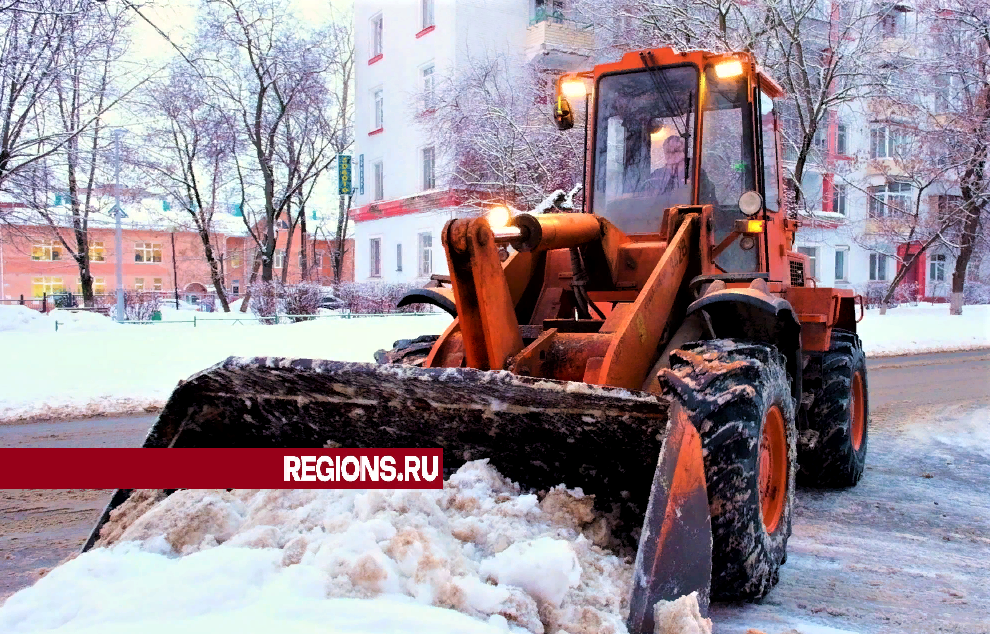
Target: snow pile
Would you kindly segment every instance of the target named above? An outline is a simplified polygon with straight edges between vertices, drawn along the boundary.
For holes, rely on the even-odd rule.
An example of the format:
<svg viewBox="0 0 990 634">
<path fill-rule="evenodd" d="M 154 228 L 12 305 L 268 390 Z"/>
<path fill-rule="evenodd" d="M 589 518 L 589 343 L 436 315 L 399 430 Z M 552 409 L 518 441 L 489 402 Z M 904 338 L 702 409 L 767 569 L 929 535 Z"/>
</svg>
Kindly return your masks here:
<svg viewBox="0 0 990 634">
<path fill-rule="evenodd" d="M 26 306 L 18 305 L 0 305 L 0 332 L 45 332 L 54 327 L 45 315 Z"/>
<path fill-rule="evenodd" d="M 938 305 L 902 306 L 888 310 L 886 315 L 880 315 L 878 310 L 867 310 L 865 318 L 856 326 L 867 356 L 887 356 L 990 347 L 990 305 L 965 306 L 962 315 L 950 317 L 947 303 Z"/>
<path fill-rule="evenodd" d="M 0 332 L 0 349 L 17 362 L 0 365 L 0 422 L 48 418 L 53 419 L 152 411 L 162 406 L 178 382 L 230 356 L 276 356 L 373 362 L 374 351 L 390 347 L 395 340 L 442 332 L 452 320 L 445 312 L 427 316 L 395 316 L 351 319 L 323 319 L 278 326 L 259 325 L 252 320 L 240 323 L 200 320 L 200 316 L 218 314 L 183 312 L 184 316 L 197 315 L 197 327 L 189 323 L 142 325 L 119 325 L 100 315 L 59 311 L 59 332 L 55 332 L 52 318 L 18 305 L 0 311 L 0 324 L 13 324 L 18 330 Z M 63 328 L 62 323 L 72 315 L 75 322 Z"/>
<path fill-rule="evenodd" d="M 122 327 L 122 326 L 109 317 L 93 311 L 77 311 L 57 309 L 52 311 L 48 314 L 51 330 L 55 329 L 54 322 L 58 321 L 58 328 L 59 332 L 79 331 L 83 332 L 102 331 L 114 331 Z"/>
<path fill-rule="evenodd" d="M 59 632 L 176 631 L 187 633 L 225 631 L 351 631 L 567 632 L 571 634 L 624 632 L 632 565 L 594 545 L 577 527 L 588 524 L 585 514 L 569 515 L 561 498 L 589 499 L 560 487 L 554 490 L 552 508 L 504 478 L 484 460 L 466 464 L 448 479 L 442 491 L 216 490 L 180 491 L 159 502 L 154 493 L 140 496 L 131 509 L 122 507 L 103 536 L 113 536 L 118 543 L 86 553 L 52 571 L 35 585 L 12 596 L 0 610 L 0 632 L 21 632 L 60 627 Z M 325 619 L 332 607 L 363 616 L 360 631 L 350 617 Z M 362 610 L 344 599 L 365 599 Z M 474 619 L 451 616 L 451 609 Z M 290 623 L 278 623 L 290 613 Z"/>
<path fill-rule="evenodd" d="M 683 596 L 674 601 L 659 601 L 654 607 L 654 618 L 656 634 L 712 634 L 712 623 L 710 619 L 706 619 L 701 616 L 696 591 L 689 595 Z"/>
</svg>

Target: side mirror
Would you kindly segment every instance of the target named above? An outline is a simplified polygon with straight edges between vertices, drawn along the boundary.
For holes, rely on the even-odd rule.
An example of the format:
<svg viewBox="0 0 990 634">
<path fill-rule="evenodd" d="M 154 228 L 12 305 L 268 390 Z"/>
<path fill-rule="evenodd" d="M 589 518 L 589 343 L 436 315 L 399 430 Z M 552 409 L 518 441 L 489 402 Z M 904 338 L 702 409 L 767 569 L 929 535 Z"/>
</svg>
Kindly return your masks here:
<svg viewBox="0 0 990 634">
<path fill-rule="evenodd" d="M 574 127 L 574 113 L 566 97 L 562 94 L 558 94 L 554 111 L 554 120 L 558 129 L 562 131 L 570 129 Z"/>
</svg>

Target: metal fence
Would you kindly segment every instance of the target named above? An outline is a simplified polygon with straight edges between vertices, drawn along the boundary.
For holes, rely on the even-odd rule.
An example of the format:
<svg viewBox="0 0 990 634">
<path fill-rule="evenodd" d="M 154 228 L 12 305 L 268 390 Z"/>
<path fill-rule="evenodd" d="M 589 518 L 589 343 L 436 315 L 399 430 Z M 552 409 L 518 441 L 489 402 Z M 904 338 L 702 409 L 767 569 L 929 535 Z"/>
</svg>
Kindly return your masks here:
<svg viewBox="0 0 990 634">
<path fill-rule="evenodd" d="M 210 318 L 198 317 L 193 312 L 192 319 L 186 320 L 126 320 L 119 323 L 135 325 L 156 325 L 191 324 L 194 328 L 199 325 L 217 322 L 233 325 L 261 324 L 270 325 L 296 323 L 324 319 L 358 319 L 380 317 L 418 317 L 442 314 L 438 312 L 403 312 L 368 314 L 344 312 L 335 314 L 309 315 L 278 314 L 266 317 L 245 314 L 239 317 Z M 65 325 L 69 322 L 60 322 L 55 320 L 55 331 L 57 332 L 60 325 Z"/>
</svg>

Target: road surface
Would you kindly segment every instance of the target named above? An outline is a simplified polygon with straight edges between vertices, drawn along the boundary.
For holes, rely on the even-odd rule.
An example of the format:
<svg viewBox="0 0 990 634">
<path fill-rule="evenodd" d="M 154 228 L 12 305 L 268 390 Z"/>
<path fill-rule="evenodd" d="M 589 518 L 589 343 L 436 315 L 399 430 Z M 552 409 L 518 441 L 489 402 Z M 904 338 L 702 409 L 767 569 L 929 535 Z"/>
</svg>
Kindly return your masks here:
<svg viewBox="0 0 990 634">
<path fill-rule="evenodd" d="M 868 360 L 871 421 L 867 473 L 857 488 L 841 491 L 798 490 L 793 531 L 779 585 L 759 604 L 716 604 L 711 607 L 716 634 L 745 634 L 750 627 L 774 634 L 795 629 L 802 634 L 946 632 L 990 634 L 990 585 L 986 582 L 990 548 L 990 426 L 990 350 Z M 0 491 L 0 599 L 26 585 L 78 550 L 109 496 L 110 491 L 7 491 Z M 0 426 L 0 447 L 83 446 L 103 447 L 140 445 L 154 415 Z"/>
</svg>

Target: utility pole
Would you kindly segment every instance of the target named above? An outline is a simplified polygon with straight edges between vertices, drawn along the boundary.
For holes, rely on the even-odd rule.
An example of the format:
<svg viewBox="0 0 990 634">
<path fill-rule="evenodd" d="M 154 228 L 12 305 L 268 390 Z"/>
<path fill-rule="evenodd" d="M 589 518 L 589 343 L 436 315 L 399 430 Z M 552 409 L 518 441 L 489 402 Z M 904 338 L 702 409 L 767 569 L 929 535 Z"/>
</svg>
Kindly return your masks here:
<svg viewBox="0 0 990 634">
<path fill-rule="evenodd" d="M 115 199 L 115 240 L 116 262 L 116 309 L 118 322 L 123 322 L 125 317 L 124 313 L 123 264 L 122 233 L 122 210 L 120 204 L 120 137 L 125 131 L 119 128 L 113 131 L 114 141 L 114 163 L 115 183 L 114 187 Z"/>
</svg>

